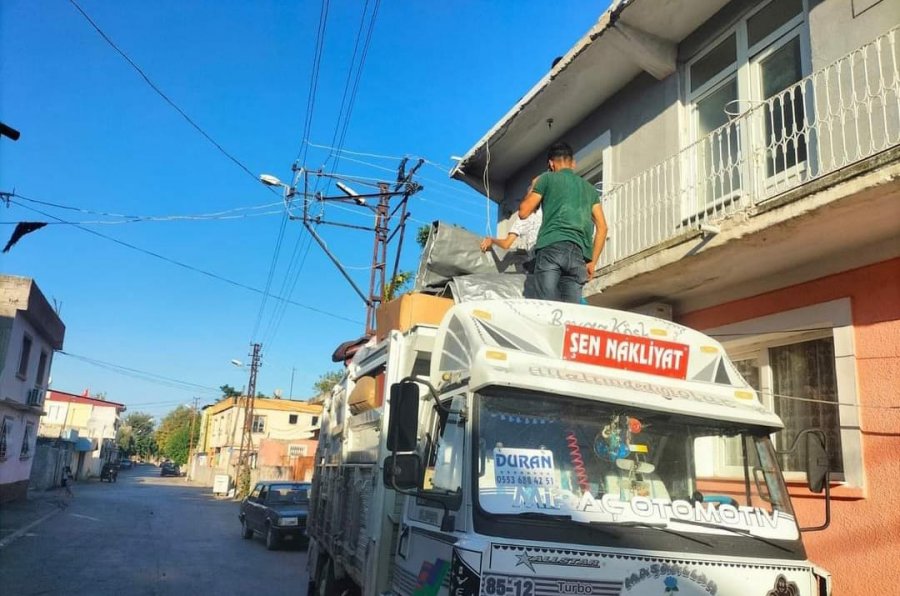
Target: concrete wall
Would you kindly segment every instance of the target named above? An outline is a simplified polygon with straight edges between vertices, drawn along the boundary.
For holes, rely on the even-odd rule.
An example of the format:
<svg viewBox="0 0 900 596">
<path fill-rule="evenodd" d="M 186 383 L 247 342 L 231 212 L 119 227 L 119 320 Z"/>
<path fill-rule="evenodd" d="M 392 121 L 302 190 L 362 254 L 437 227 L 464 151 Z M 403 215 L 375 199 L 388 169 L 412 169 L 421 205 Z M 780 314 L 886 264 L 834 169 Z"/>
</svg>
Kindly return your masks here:
<svg viewBox="0 0 900 596">
<path fill-rule="evenodd" d="M 7 438 L 7 456 L 5 460 L 0 460 L 0 502 L 25 498 L 30 477 L 38 424 L 38 416 L 0 404 L 0 420 L 8 416 L 12 421 L 10 433 Z M 27 422 L 33 422 L 34 426 L 31 438 L 31 455 L 24 458 L 20 457 L 21 450 Z"/>
<path fill-rule="evenodd" d="M 74 452 L 72 443 L 61 441 L 52 441 L 40 440 L 36 445 L 30 480 L 30 488 L 34 490 L 45 490 L 60 486 L 63 471 L 66 465 L 71 465 Z"/>
<path fill-rule="evenodd" d="M 849 53 L 900 23 L 900 3 L 895 0 L 809 0 L 809 15 L 812 64 L 814 70 L 822 68 L 844 55 Z"/>
<path fill-rule="evenodd" d="M 53 357 L 53 348 L 22 315 L 18 314 L 11 322 L 9 329 L 8 345 L 0 374 L 0 397 L 12 399 L 26 404 L 28 392 L 38 386 L 45 387 L 50 374 Z M 26 333 L 31 337 L 32 341 L 27 373 L 23 379 L 17 375 L 22 349 L 23 338 Z M 42 380 L 37 378 L 37 371 L 40 355 L 43 350 L 47 355 L 47 362 Z"/>
<path fill-rule="evenodd" d="M 865 482 L 862 488 L 834 487 L 832 525 L 827 531 L 805 534 L 804 538 L 810 558 L 830 571 L 835 579 L 835 594 L 894 594 L 900 582 L 900 568 L 896 563 L 896 555 L 900 550 L 900 470 L 900 412 L 897 408 L 897 388 L 900 384 L 900 283 L 900 258 L 887 261 L 746 299 L 682 315 L 678 322 L 702 330 L 842 298 L 851 299 L 856 358 L 857 393 L 860 405 L 859 415 Z M 821 523 L 823 512 L 822 496 L 809 494 L 802 486 L 793 485 L 789 488 L 802 527 Z"/>
</svg>

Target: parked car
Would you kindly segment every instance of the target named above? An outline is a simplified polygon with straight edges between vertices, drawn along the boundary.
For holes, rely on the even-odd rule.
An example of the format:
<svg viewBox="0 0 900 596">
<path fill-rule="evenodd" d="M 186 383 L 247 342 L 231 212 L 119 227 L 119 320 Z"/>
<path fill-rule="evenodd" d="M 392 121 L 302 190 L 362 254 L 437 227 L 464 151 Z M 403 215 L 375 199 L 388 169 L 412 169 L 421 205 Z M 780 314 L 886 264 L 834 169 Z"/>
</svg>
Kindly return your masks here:
<svg viewBox="0 0 900 596">
<path fill-rule="evenodd" d="M 133 464 L 131 460 L 126 458 L 124 458 L 120 460 L 119 464 L 119 468 L 122 469 L 131 469 Z"/>
<path fill-rule="evenodd" d="M 103 464 L 100 475 L 100 481 L 116 482 L 117 480 L 118 467 L 116 463 L 107 462 Z"/>
<path fill-rule="evenodd" d="M 172 462 L 162 462 L 160 470 L 160 476 L 180 476 L 180 470 L 178 465 Z"/>
<path fill-rule="evenodd" d="M 306 531 L 309 506 L 310 483 L 303 483 L 279 481 L 264 481 L 256 484 L 253 490 L 241 503 L 239 515 L 242 538 L 249 539 L 258 534 L 265 538 L 266 547 L 270 550 L 276 549 L 286 541 L 308 544 Z"/>
</svg>

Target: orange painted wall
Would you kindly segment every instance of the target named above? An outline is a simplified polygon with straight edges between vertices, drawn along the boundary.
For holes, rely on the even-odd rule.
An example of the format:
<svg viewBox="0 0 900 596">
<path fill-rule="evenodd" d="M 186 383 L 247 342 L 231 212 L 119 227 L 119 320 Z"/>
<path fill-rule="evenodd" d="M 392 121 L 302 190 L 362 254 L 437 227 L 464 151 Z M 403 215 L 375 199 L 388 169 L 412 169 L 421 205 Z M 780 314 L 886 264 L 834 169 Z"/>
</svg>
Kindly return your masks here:
<svg viewBox="0 0 900 596">
<path fill-rule="evenodd" d="M 880 594 L 900 594 L 900 396 L 900 259 L 895 259 L 764 294 L 685 314 L 679 317 L 679 323 L 701 330 L 846 297 L 850 297 L 855 340 L 858 398 L 862 408 L 860 417 L 865 481 L 862 491 L 835 487 L 830 528 L 821 532 L 805 533 L 804 539 L 810 559 L 829 570 L 833 576 L 836 596 Z M 792 486 L 793 502 L 802 526 L 819 524 L 823 515 L 822 498 Z"/>
</svg>

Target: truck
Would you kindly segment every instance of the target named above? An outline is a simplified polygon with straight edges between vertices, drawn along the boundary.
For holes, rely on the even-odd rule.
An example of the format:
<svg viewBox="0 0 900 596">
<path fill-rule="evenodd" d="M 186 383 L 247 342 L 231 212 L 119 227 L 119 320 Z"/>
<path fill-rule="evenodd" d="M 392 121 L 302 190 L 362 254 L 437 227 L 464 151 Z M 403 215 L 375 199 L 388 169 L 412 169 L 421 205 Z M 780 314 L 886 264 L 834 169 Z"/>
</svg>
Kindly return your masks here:
<svg viewBox="0 0 900 596">
<path fill-rule="evenodd" d="M 311 491 L 308 564 L 310 594 L 505 596 L 542 596 L 551 594 L 648 595 L 830 596 L 831 575 L 808 560 L 776 451 L 769 436 L 783 428 L 780 418 L 765 407 L 716 339 L 669 321 L 600 307 L 519 299 L 464 302 L 449 307 L 438 325 L 410 323 L 382 334 L 357 352 L 324 406 Z M 819 492 L 828 485 L 825 435 L 812 429 L 793 442 L 805 448 L 809 489 Z"/>
</svg>

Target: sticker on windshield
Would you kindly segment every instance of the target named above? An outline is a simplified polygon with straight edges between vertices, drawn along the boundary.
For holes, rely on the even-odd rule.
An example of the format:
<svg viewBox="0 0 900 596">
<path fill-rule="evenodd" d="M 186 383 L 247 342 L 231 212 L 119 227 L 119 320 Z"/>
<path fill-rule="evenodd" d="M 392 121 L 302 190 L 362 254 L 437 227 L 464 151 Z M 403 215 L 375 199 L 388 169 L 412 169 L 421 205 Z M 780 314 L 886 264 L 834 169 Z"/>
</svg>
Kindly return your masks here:
<svg viewBox="0 0 900 596">
<path fill-rule="evenodd" d="M 503 448 L 494 448 L 495 483 L 497 487 L 510 486 L 528 486 L 549 487 L 555 485 L 555 469 L 552 451 L 540 449 Z"/>
</svg>

